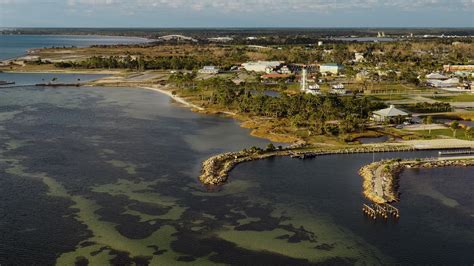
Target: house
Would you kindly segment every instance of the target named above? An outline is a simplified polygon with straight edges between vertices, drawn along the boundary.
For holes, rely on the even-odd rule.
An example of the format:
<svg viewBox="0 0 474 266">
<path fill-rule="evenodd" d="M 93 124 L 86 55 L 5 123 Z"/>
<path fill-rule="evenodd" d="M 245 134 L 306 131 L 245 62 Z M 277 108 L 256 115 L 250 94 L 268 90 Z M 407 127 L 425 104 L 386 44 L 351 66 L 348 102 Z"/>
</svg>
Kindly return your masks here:
<svg viewBox="0 0 474 266">
<path fill-rule="evenodd" d="M 311 84 L 313 85 L 309 85 L 307 90 L 305 90 L 305 94 L 306 93 L 314 95 L 319 95 L 321 94 L 320 87 L 318 84 Z"/>
<path fill-rule="evenodd" d="M 392 122 L 397 120 L 398 119 L 406 119 L 409 115 L 409 114 L 399 109 L 395 108 L 394 104 L 389 106 L 391 107 L 384 109 L 379 110 L 373 112 L 372 119 L 377 122 Z M 400 122 L 402 121 L 397 121 Z"/>
<path fill-rule="evenodd" d="M 331 94 L 344 95 L 348 92 L 347 91 L 344 86 L 344 85 L 340 83 L 338 84 L 332 85 L 331 88 L 330 92 Z"/>
<path fill-rule="evenodd" d="M 311 84 L 313 85 L 309 85 L 307 89 L 301 90 L 305 93 L 315 95 L 321 95 L 320 86 L 317 84 Z"/>
<path fill-rule="evenodd" d="M 292 70 L 286 65 L 282 67 L 281 67 L 279 71 L 281 74 L 292 74 Z"/>
<path fill-rule="evenodd" d="M 320 72 L 323 73 L 327 73 L 338 74 L 343 70 L 343 66 L 339 64 L 331 63 L 327 64 L 324 64 L 320 65 Z"/>
<path fill-rule="evenodd" d="M 281 65 L 281 62 L 279 61 L 257 61 L 255 62 L 249 62 L 242 64 L 242 68 L 243 68 L 248 71 L 261 72 L 271 73 L 273 70 L 274 69 Z"/>
<path fill-rule="evenodd" d="M 219 68 L 218 68 L 215 66 L 205 66 L 197 72 L 200 72 L 198 73 L 205 74 L 218 74 L 220 72 Z"/>
</svg>

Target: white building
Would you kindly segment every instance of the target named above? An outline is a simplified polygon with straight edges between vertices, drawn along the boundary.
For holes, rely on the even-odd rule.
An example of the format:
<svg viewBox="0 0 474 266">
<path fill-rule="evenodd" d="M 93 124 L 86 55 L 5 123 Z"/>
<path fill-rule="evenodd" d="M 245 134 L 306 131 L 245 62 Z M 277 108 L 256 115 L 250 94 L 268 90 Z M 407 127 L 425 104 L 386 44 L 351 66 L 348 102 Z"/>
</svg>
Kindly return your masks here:
<svg viewBox="0 0 474 266">
<path fill-rule="evenodd" d="M 312 84 L 308 86 L 308 90 L 307 88 L 304 92 L 309 94 L 316 95 L 321 95 L 321 93 L 320 86 L 317 84 Z"/>
<path fill-rule="evenodd" d="M 338 64 L 332 63 L 328 64 L 324 64 L 320 65 L 320 72 L 323 73 L 327 73 L 338 74 L 343 70 L 343 66 Z"/>
<path fill-rule="evenodd" d="M 282 67 L 281 67 L 279 71 L 279 73 L 284 74 L 292 74 L 292 73 L 291 69 L 287 66 L 286 65 Z"/>
<path fill-rule="evenodd" d="M 330 92 L 331 94 L 344 95 L 348 92 L 347 91 L 344 86 L 344 85 L 340 83 L 338 84 L 332 85 L 331 88 Z"/>
<path fill-rule="evenodd" d="M 409 114 L 403 111 L 398 109 L 393 105 L 392 105 L 388 108 L 376 111 L 373 112 L 372 119 L 377 122 L 381 122 L 390 121 L 400 118 L 405 119 Z"/>
<path fill-rule="evenodd" d="M 441 80 L 437 80 L 433 79 L 431 80 L 427 80 L 427 85 L 432 87 L 439 88 L 449 88 L 456 87 L 458 86 L 460 82 L 459 78 L 449 78 L 451 79 Z"/>
<path fill-rule="evenodd" d="M 445 80 L 449 78 L 449 77 L 446 76 L 439 73 L 431 73 L 427 75 L 424 77 L 428 80 Z"/>
<path fill-rule="evenodd" d="M 257 61 L 255 62 L 249 62 L 242 64 L 242 66 L 245 70 L 249 71 L 260 72 L 266 72 L 270 70 L 271 70 L 270 73 L 274 69 L 281 65 L 281 62 L 277 61 Z"/>
<path fill-rule="evenodd" d="M 220 70 L 215 66 L 205 66 L 197 72 L 200 72 L 198 73 L 205 74 L 218 74 Z"/>
</svg>

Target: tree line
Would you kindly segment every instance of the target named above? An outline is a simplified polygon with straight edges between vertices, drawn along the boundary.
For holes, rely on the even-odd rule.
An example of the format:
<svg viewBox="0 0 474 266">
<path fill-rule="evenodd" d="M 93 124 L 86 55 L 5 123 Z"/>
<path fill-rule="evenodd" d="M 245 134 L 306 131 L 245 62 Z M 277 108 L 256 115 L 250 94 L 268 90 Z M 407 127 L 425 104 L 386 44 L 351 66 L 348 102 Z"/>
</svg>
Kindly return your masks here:
<svg viewBox="0 0 474 266">
<path fill-rule="evenodd" d="M 306 128 L 315 134 L 339 135 L 364 130 L 365 123 L 372 111 L 386 107 L 383 103 L 369 100 L 367 97 L 359 97 L 355 95 L 346 97 L 312 95 L 308 94 L 287 95 L 283 94 L 278 97 L 269 96 L 262 93 L 251 93 L 247 87 L 235 85 L 232 81 L 220 78 L 215 78 L 199 81 L 194 81 L 192 72 L 189 74 L 178 74 L 171 77 L 170 81 L 188 89 L 183 90 L 194 90 L 194 94 L 199 94 L 202 100 L 208 104 L 250 115 L 261 116 L 283 119 L 288 119 L 293 127 L 300 128 Z"/>
</svg>

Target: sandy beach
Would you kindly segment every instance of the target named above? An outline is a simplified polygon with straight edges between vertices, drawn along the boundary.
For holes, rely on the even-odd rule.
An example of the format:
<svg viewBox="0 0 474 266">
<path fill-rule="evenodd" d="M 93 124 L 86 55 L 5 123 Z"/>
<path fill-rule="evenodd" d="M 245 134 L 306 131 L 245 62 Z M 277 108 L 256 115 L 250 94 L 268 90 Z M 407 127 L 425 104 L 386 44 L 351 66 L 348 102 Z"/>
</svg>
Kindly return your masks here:
<svg viewBox="0 0 474 266">
<path fill-rule="evenodd" d="M 173 93 L 167 90 L 153 87 L 140 87 L 140 88 L 154 91 L 162 93 L 170 97 L 177 102 L 178 102 L 186 106 L 202 111 L 205 109 L 201 107 L 194 104 L 190 103 L 184 99 L 178 96 L 171 94 Z"/>
</svg>

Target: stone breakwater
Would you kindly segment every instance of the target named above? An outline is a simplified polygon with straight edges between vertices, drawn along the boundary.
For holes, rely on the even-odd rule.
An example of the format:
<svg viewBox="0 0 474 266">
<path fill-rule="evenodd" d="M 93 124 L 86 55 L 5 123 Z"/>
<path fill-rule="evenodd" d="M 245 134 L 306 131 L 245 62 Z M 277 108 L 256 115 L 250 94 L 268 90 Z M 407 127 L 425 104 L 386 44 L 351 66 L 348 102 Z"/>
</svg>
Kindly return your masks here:
<svg viewBox="0 0 474 266">
<path fill-rule="evenodd" d="M 427 168 L 450 167 L 465 167 L 474 166 L 474 158 L 458 159 L 451 159 L 446 159 L 441 160 L 431 159 L 409 160 L 388 160 L 376 162 L 365 166 L 360 169 L 359 173 L 363 178 L 363 193 L 366 198 L 373 202 L 378 204 L 389 203 L 399 200 L 399 193 L 398 186 L 399 176 L 402 171 L 407 168 Z"/>
<path fill-rule="evenodd" d="M 336 149 L 307 148 L 296 146 L 289 147 L 279 150 L 263 150 L 259 149 L 255 150 L 245 150 L 237 152 L 229 152 L 213 156 L 203 162 L 201 174 L 199 180 L 206 185 L 222 185 L 227 181 L 229 172 L 238 164 L 244 162 L 264 159 L 276 156 L 290 156 L 293 158 L 304 159 L 327 155 L 340 154 L 369 153 L 412 151 L 416 150 L 409 146 L 401 146 L 379 147 L 372 146 L 368 147 L 352 147 Z"/>
<path fill-rule="evenodd" d="M 397 179 L 399 173 L 403 170 L 403 166 L 401 164 L 390 161 L 380 161 L 365 166 L 360 169 L 359 173 L 363 178 L 363 193 L 366 198 L 373 202 L 378 204 L 387 203 L 398 201 L 398 189 L 394 187 L 398 185 Z"/>
<path fill-rule="evenodd" d="M 210 158 L 203 162 L 202 169 L 202 173 L 199 178 L 202 183 L 208 185 L 218 185 L 222 184 L 226 182 L 228 177 L 228 173 L 238 164 L 243 162 L 268 158 L 275 156 L 275 153 L 259 154 L 250 154 L 244 151 L 239 152 L 231 152 L 217 155 Z"/>
</svg>

